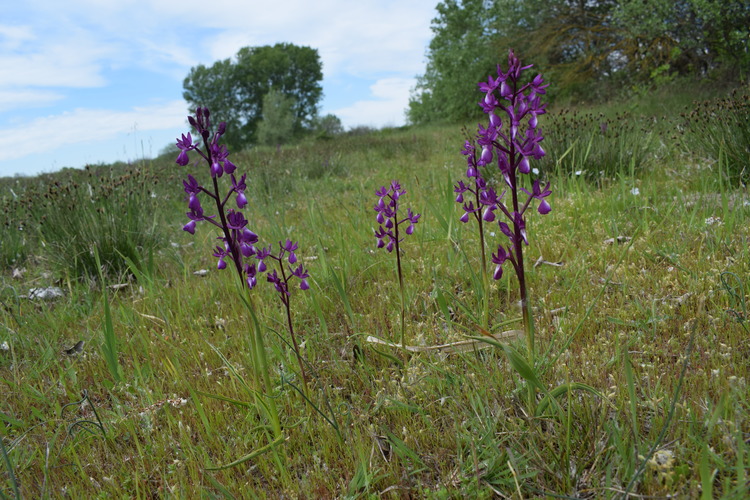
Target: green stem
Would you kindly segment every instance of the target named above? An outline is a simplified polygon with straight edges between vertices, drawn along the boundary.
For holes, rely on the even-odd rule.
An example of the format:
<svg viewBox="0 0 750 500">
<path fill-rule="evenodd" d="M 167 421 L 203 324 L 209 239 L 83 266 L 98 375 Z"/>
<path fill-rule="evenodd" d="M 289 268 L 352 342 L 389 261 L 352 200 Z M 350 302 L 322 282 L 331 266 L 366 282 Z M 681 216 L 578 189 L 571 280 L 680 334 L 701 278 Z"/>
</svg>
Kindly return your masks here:
<svg viewBox="0 0 750 500">
<path fill-rule="evenodd" d="M 247 294 L 245 303 L 251 315 L 253 323 L 254 331 L 251 340 L 253 350 L 254 372 L 256 376 L 256 381 L 259 377 L 263 385 L 262 393 L 264 396 L 264 402 L 261 406 L 266 409 L 267 414 L 274 432 L 274 438 L 278 438 L 281 434 L 281 426 L 275 399 L 273 396 L 273 386 L 271 382 L 261 326 L 256 313 L 254 305 L 249 294 L 250 289 L 243 287 Z"/>
<path fill-rule="evenodd" d="M 296 337 L 293 327 L 289 299 L 288 297 L 284 302 L 286 310 L 288 326 L 294 349 L 303 380 L 305 391 L 305 395 L 309 395 L 309 384 L 307 375 L 304 367 L 304 363 L 301 356 L 298 343 Z"/>
<path fill-rule="evenodd" d="M 399 226 L 397 212 L 394 216 L 394 220 L 396 220 L 395 227 L 395 249 L 397 260 L 397 271 L 399 283 L 401 308 L 400 313 L 400 337 L 402 348 L 405 352 L 406 348 L 405 339 L 405 298 L 404 285 L 401 262 L 401 258 L 399 240 Z"/>
<path fill-rule="evenodd" d="M 487 264 L 485 244 L 483 229 L 483 220 L 481 214 L 481 210 L 479 210 L 477 218 L 479 231 L 481 254 L 481 264 L 483 287 L 482 307 L 483 309 L 482 320 L 483 322 L 481 326 L 485 329 L 489 330 L 489 278 L 487 271 Z M 476 192 L 476 206 L 480 207 L 479 196 L 479 190 L 477 187 Z"/>
</svg>

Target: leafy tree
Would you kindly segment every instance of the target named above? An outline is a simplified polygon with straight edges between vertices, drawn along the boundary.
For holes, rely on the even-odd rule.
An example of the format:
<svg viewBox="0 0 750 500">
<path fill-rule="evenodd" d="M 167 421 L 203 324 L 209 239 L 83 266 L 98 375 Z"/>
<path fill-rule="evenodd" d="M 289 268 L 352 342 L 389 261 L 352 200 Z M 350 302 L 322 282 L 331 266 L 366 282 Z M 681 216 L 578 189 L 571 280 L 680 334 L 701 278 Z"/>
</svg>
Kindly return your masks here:
<svg viewBox="0 0 750 500">
<path fill-rule="evenodd" d="M 507 7 L 514 3 L 506 0 L 445 0 L 436 7 L 438 15 L 432 22 L 433 38 L 430 43 L 427 56 L 428 60 L 425 74 L 419 77 L 411 95 L 407 115 L 409 122 L 418 124 L 439 121 L 464 121 L 481 115 L 481 110 L 477 104 L 480 97 L 476 91 L 478 82 L 495 70 L 502 54 L 493 42 L 503 33 L 496 28 L 508 15 Z"/>
<path fill-rule="evenodd" d="M 327 114 L 326 116 L 320 117 L 315 121 L 314 128 L 319 137 L 330 137 L 341 134 L 344 132 L 343 124 L 338 116 L 331 114 Z"/>
<path fill-rule="evenodd" d="M 230 146 L 236 148 L 246 146 L 256 140 L 257 127 L 262 118 L 264 97 L 273 89 L 290 98 L 295 119 L 293 134 L 297 135 L 310 127 L 317 114 L 319 101 L 322 97 L 322 64 L 317 50 L 286 43 L 280 43 L 272 46 L 246 47 L 240 49 L 234 59 L 218 61 L 209 67 L 201 65 L 192 68 L 183 83 L 184 90 L 183 95 L 191 107 L 206 106 L 230 126 L 234 133 L 226 135 Z"/>
<path fill-rule="evenodd" d="M 624 85 L 657 83 L 670 80 L 675 75 L 708 76 L 716 69 L 731 68 L 735 77 L 745 78 L 750 68 L 748 40 L 750 34 L 750 3 L 745 0 L 505 0 L 443 0 L 437 6 L 437 16 L 432 22 L 433 36 L 427 54 L 428 61 L 424 75 L 419 76 L 412 92 L 407 113 L 410 123 L 426 123 L 436 121 L 466 121 L 480 115 L 476 84 L 494 72 L 496 63 L 502 63 L 509 48 L 513 48 L 518 56 L 533 63 L 556 88 L 555 97 L 575 96 L 586 99 L 609 96 Z"/>
<path fill-rule="evenodd" d="M 292 98 L 275 89 L 271 89 L 263 98 L 262 115 L 262 121 L 259 122 L 257 130 L 257 142 L 266 145 L 281 145 L 289 142 L 293 135 L 296 118 L 294 110 L 294 102 Z"/>
<path fill-rule="evenodd" d="M 243 132 L 247 118 L 241 113 L 239 103 L 239 83 L 235 75 L 236 71 L 235 65 L 229 58 L 215 62 L 212 66 L 208 67 L 201 64 L 192 68 L 183 83 L 184 90 L 183 96 L 193 110 L 199 106 L 207 107 L 216 116 L 221 116 L 221 120 L 226 122 L 232 133 L 226 136 L 230 145 L 235 148 L 248 143 L 249 139 Z"/>
<path fill-rule="evenodd" d="M 611 23 L 611 14 L 618 2 L 613 0 L 527 0 L 519 2 L 520 19 L 519 24 L 524 27 L 524 32 L 515 34 L 514 39 L 520 41 L 517 50 L 543 70 L 547 78 L 555 82 L 558 87 L 575 88 L 613 72 L 613 54 L 619 49 L 620 29 Z M 507 39 L 499 41 L 504 45 L 512 41 Z"/>
<path fill-rule="evenodd" d="M 743 73 L 750 70 L 750 54 L 748 50 L 748 38 L 750 34 L 750 4 L 745 0 L 726 0 L 719 2 L 708 0 L 651 0 L 645 3 L 640 0 L 622 0 L 613 14 L 613 21 L 622 28 L 624 41 L 623 50 L 630 70 L 646 76 L 653 74 L 655 69 L 666 68 L 675 74 L 704 76 L 721 65 Z"/>
</svg>

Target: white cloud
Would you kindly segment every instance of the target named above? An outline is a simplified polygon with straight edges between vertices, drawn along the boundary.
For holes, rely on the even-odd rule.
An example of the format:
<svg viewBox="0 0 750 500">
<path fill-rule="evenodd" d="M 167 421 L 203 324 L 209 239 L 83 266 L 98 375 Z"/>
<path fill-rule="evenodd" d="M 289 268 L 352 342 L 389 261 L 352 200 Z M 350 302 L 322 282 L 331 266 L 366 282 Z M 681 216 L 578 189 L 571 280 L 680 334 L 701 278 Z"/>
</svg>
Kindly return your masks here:
<svg viewBox="0 0 750 500">
<path fill-rule="evenodd" d="M 0 30 L 0 97 L 0 113 L 13 109 L 0 124 L 0 161 L 31 157 L 74 150 L 70 145 L 127 135 L 135 128 L 154 131 L 154 136 L 184 125 L 187 105 L 181 99 L 181 82 L 192 66 L 234 56 L 241 47 L 287 42 L 317 48 L 323 64 L 325 112 L 335 112 L 347 126 L 362 124 L 374 126 L 402 124 L 414 78 L 423 72 L 425 51 L 431 35 L 430 22 L 435 13 L 436 0 L 285 0 L 214 0 L 208 5 L 202 0 L 69 0 L 62 4 L 57 0 L 26 0 L 4 4 Z M 139 104 L 157 101 L 165 104 L 135 108 Z M 72 154 L 64 161 L 77 164 Z M 94 148 L 90 142 L 81 157 Z M 127 74 L 127 82 L 113 80 Z"/>
<path fill-rule="evenodd" d="M 434 2 L 385 2 L 381 0 L 362 0 L 357 2 L 319 1 L 312 4 L 306 0 L 289 0 L 281 4 L 276 1 L 250 1 L 223 9 L 221 0 L 212 10 L 212 15 L 196 21 L 203 27 L 218 31 L 205 39 L 207 44 L 204 64 L 234 56 L 241 47 L 287 42 L 310 46 L 319 50 L 326 76 L 332 79 L 344 73 L 356 76 L 367 76 L 382 72 L 407 72 L 410 77 L 422 72 L 425 50 L 430 38 L 429 22 L 434 13 Z M 182 7 L 183 11 L 192 11 L 189 2 Z M 195 9 L 201 4 L 195 1 Z"/>
<path fill-rule="evenodd" d="M 144 107 L 138 107 L 128 111 L 115 111 L 103 109 L 77 109 L 62 114 L 38 118 L 29 123 L 0 131 L 0 162 L 21 158 L 27 155 L 55 150 L 59 147 L 111 139 L 119 134 L 128 134 L 135 130 L 144 131 L 168 129 L 183 126 L 187 115 L 185 103 L 180 100 L 163 104 Z"/>
<path fill-rule="evenodd" d="M 43 52 L 26 55 L 6 55 L 0 56 L 0 67 L 7 68 L 13 68 L 13 71 L 4 71 L 0 73 L 0 88 L 25 86 L 46 87 L 91 87 L 100 86 L 105 83 L 100 73 L 100 64 L 83 49 L 79 52 L 69 47 L 51 47 Z"/>
<path fill-rule="evenodd" d="M 128 64 L 143 67 L 162 67 L 166 64 L 186 69 L 199 63 L 210 64 L 217 60 L 234 56 L 241 47 L 287 42 L 310 46 L 319 50 L 327 79 L 345 75 L 368 77 L 382 72 L 405 73 L 412 77 L 422 72 L 425 49 L 430 37 L 429 23 L 434 14 L 434 1 L 362 0 L 355 2 L 339 0 L 287 0 L 283 3 L 276 0 L 214 0 L 205 14 L 206 4 L 201 0 L 166 0 L 102 2 L 98 0 L 69 0 L 62 12 L 58 3 L 50 0 L 29 0 L 24 7 L 14 6 L 15 12 L 21 12 L 32 26 L 0 26 L 0 44 L 4 38 L 13 50 L 5 50 L 0 62 L 5 67 L 20 67 L 20 72 L 2 72 L 0 85 L 97 86 L 103 84 L 101 74 L 102 64 Z"/>
<path fill-rule="evenodd" d="M 82 29 L 68 26 L 63 34 L 55 29 L 50 31 L 47 26 L 24 27 L 14 30 L 6 26 L 2 34 L 8 36 L 3 41 L 7 45 L 0 55 L 0 67 L 7 69 L 0 73 L 0 88 L 32 86 L 37 87 L 73 87 L 82 88 L 100 86 L 106 83 L 101 75 L 102 61 L 112 58 L 117 52 L 117 48 L 105 40 Z"/>
<path fill-rule="evenodd" d="M 333 110 L 334 114 L 341 118 L 343 124 L 348 127 L 359 125 L 364 125 L 380 127 L 401 125 L 404 121 L 405 111 L 408 105 L 410 90 L 415 83 L 415 79 L 399 78 L 385 78 L 378 81 L 369 88 L 373 99 L 355 101 L 353 105 Z"/>
<path fill-rule="evenodd" d="M 4 50 L 17 50 L 22 44 L 34 39 L 33 30 L 30 26 L 0 25 L 0 46 Z"/>
<path fill-rule="evenodd" d="M 12 90 L 6 91 L 0 90 L 0 112 L 6 111 L 17 108 L 42 107 L 65 98 L 62 94 L 56 92 L 29 90 Z"/>
</svg>

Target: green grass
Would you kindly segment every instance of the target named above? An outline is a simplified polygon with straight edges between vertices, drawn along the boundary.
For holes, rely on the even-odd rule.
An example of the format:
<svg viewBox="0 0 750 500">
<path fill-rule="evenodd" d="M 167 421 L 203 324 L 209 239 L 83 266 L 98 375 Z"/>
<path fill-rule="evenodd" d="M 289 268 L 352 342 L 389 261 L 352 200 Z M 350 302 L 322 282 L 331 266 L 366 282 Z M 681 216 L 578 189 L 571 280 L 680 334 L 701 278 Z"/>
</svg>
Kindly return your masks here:
<svg viewBox="0 0 750 500">
<path fill-rule="evenodd" d="M 551 494 L 611 499 L 625 495 L 742 498 L 748 489 L 749 433 L 747 301 L 750 294 L 750 198 L 716 168 L 706 169 L 706 152 L 671 143 L 667 126 L 657 131 L 628 130 L 629 142 L 602 142 L 584 156 L 579 140 L 558 169 L 550 168 L 552 213 L 529 218 L 528 279 L 535 316 L 537 400 L 543 411 L 530 414 L 526 381 L 500 347 L 450 354 L 423 352 L 406 357 L 398 350 L 368 345 L 368 334 L 398 343 L 400 300 L 392 256 L 375 250 L 375 189 L 397 177 L 408 192 L 408 205 L 423 215 L 413 236 L 404 241 L 407 344 L 438 345 L 474 337 L 481 307 L 476 230 L 459 223 L 460 207 L 453 202 L 452 184 L 465 175 L 461 127 L 389 130 L 282 148 L 252 150 L 231 156 L 241 171 L 248 171 L 251 226 L 268 245 L 288 237 L 299 241 L 298 255 L 311 274 L 311 291 L 293 290 L 294 323 L 314 375 L 309 397 L 320 413 L 300 396 L 297 360 L 286 336 L 284 312 L 273 290 L 263 282 L 252 294 L 264 331 L 274 395 L 282 426 L 282 441 L 275 441 L 253 392 L 252 321 L 238 297 L 229 271 L 219 272 L 211 252 L 215 236 L 205 224 L 192 236 L 181 231 L 185 211 L 181 181 L 187 171 L 166 157 L 138 166 L 149 183 L 134 200 L 154 204 L 141 227 L 162 245 L 140 246 L 136 256 L 112 258 L 121 271 L 95 282 L 69 266 L 58 266 L 60 242 L 22 239 L 4 260 L 0 301 L 0 405 L 0 434 L 5 454 L 0 466 L 0 497 L 191 497 L 427 497 L 442 498 L 543 497 Z M 87 183 L 88 172 L 70 170 L 34 179 L 0 179 L 0 201 L 10 212 L 14 195 L 30 200 L 13 217 L 52 218 L 39 195 L 55 184 Z M 508 272 L 490 288 L 490 327 L 520 317 L 516 279 Z M 30 288 L 57 284 L 67 292 L 64 298 L 48 303 L 21 298 Z M 95 167 L 93 190 L 105 189 L 131 166 Z M 102 293 L 101 287 L 130 274 L 127 286 Z M 621 155 L 640 137 L 637 164 Z M 83 352 L 70 357 L 62 351 L 84 339 Z M 569 174 L 578 170 L 606 173 L 593 179 Z M 584 111 L 595 116 L 620 113 L 609 108 Z M 551 142 L 543 146 L 554 159 L 563 155 Z M 530 267 L 539 258 L 564 265 Z M 13 267 L 26 267 L 21 279 L 11 277 Z M 526 343 L 519 339 L 513 351 L 523 356 Z M 215 470 L 249 455 L 241 465 Z M 555 403 L 542 398 L 553 390 Z"/>
</svg>

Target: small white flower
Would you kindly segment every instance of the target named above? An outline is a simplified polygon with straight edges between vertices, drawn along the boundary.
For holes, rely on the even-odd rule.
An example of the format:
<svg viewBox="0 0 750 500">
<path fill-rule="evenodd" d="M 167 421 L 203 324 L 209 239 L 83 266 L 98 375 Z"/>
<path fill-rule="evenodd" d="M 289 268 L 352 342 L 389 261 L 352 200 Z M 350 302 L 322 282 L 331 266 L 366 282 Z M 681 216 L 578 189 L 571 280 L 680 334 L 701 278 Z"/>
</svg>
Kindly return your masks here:
<svg viewBox="0 0 750 500">
<path fill-rule="evenodd" d="M 640 194 L 639 188 L 637 187 L 635 187 L 630 191 L 632 195 L 637 196 Z"/>
<path fill-rule="evenodd" d="M 533 174 L 535 175 L 539 175 L 540 172 L 538 168 L 537 169 L 536 167 L 532 169 Z"/>
<path fill-rule="evenodd" d="M 580 176 L 583 172 L 582 170 L 579 170 L 575 172 L 576 177 L 577 176 Z"/>
<path fill-rule="evenodd" d="M 718 217 L 709 217 L 705 219 L 705 224 L 708 225 L 715 225 L 719 226 L 723 225 L 723 221 Z"/>
<path fill-rule="evenodd" d="M 1 345 L 0 343 L 0 350 L 5 351 L 9 351 L 10 349 L 10 347 L 7 341 L 3 341 Z"/>
</svg>

